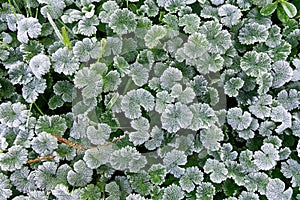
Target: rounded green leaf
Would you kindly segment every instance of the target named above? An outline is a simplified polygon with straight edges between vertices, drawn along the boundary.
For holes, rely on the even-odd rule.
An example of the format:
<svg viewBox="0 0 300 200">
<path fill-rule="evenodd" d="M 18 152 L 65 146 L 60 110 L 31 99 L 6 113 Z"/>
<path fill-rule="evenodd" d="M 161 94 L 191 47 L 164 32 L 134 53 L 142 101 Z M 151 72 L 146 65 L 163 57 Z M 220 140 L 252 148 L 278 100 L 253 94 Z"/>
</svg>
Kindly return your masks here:
<svg viewBox="0 0 300 200">
<path fill-rule="evenodd" d="M 265 16 L 268 16 L 275 12 L 276 9 L 278 4 L 276 3 L 278 2 L 274 2 L 274 3 L 267 4 L 267 5 L 263 7 L 260 11 L 261 14 Z"/>
<path fill-rule="evenodd" d="M 284 23 L 285 23 L 289 20 L 289 16 L 285 13 L 285 11 L 282 6 L 282 4 L 278 6 L 277 11 L 277 16 L 280 21 Z"/>
<path fill-rule="evenodd" d="M 293 4 L 286 1 L 281 1 L 281 6 L 282 4 L 283 9 L 287 15 L 291 18 L 295 17 L 297 13 L 297 9 Z"/>
</svg>

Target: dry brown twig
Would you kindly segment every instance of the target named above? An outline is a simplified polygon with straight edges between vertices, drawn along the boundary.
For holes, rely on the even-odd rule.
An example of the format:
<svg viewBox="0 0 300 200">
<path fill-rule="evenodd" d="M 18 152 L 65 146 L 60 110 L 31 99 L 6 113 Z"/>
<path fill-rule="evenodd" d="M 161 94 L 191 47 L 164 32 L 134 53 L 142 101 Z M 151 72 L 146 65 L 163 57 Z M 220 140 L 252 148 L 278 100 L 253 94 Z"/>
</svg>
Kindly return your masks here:
<svg viewBox="0 0 300 200">
<path fill-rule="evenodd" d="M 60 142 L 65 144 L 80 151 L 81 151 L 89 149 L 99 148 L 111 145 L 122 139 L 125 136 L 123 136 L 116 138 L 110 142 L 104 144 L 99 146 L 89 146 L 83 147 L 83 145 L 79 144 L 76 143 L 62 137 L 57 135 L 53 135 L 52 133 L 52 136 L 56 138 L 58 142 Z M 52 155 L 50 156 L 40 157 L 33 159 L 27 161 L 27 163 L 31 164 L 32 163 L 40 162 L 41 161 L 46 161 L 54 158 L 57 156 Z"/>
</svg>

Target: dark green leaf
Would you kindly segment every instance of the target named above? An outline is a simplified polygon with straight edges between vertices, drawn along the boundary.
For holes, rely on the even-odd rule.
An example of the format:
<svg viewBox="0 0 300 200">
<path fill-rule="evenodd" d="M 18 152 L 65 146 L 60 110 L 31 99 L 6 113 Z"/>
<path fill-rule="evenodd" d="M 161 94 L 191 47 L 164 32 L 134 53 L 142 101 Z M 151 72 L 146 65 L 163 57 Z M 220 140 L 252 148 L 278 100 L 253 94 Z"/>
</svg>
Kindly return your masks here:
<svg viewBox="0 0 300 200">
<path fill-rule="evenodd" d="M 281 4 L 283 8 L 283 9 L 287 15 L 291 18 L 295 17 L 297 13 L 297 8 L 291 3 L 284 1 L 282 1 Z"/>
<path fill-rule="evenodd" d="M 276 2 L 272 3 L 271 3 L 263 7 L 260 11 L 261 14 L 265 16 L 268 16 L 272 14 L 276 10 L 278 3 Z"/>
<path fill-rule="evenodd" d="M 277 9 L 277 16 L 280 21 L 284 23 L 286 23 L 289 19 L 289 17 L 285 12 L 281 4 L 280 4 Z"/>
</svg>

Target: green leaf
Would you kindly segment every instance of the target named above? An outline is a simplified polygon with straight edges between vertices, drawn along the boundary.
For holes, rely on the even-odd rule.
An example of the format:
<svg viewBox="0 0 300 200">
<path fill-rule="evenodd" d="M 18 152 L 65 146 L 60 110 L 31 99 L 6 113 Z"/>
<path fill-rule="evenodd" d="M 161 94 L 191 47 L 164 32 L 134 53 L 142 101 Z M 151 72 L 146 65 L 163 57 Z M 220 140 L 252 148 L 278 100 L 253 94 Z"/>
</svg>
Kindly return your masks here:
<svg viewBox="0 0 300 200">
<path fill-rule="evenodd" d="M 61 29 L 62 29 L 62 36 L 63 42 L 66 47 L 68 47 L 68 49 L 71 49 L 71 45 L 70 40 L 68 36 L 68 34 L 64 25 Z"/>
<path fill-rule="evenodd" d="M 285 12 L 281 4 L 280 4 L 277 9 L 277 16 L 280 21 L 284 23 L 286 23 L 289 19 L 289 17 Z"/>
<path fill-rule="evenodd" d="M 297 9 L 293 4 L 286 1 L 281 1 L 281 6 L 282 4 L 283 9 L 287 15 L 291 18 L 295 17 L 297 13 Z"/>
<path fill-rule="evenodd" d="M 278 4 L 279 3 L 276 2 L 268 4 L 261 9 L 260 12 L 263 16 L 268 16 L 275 12 L 276 8 L 277 8 Z"/>
</svg>

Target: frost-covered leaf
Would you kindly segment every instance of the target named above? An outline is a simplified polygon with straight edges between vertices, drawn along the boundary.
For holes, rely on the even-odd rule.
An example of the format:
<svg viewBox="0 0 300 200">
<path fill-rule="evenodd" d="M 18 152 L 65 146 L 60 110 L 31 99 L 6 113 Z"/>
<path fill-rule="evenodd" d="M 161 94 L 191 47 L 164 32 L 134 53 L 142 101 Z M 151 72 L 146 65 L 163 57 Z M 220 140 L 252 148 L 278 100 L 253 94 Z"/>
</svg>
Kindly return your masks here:
<svg viewBox="0 0 300 200">
<path fill-rule="evenodd" d="M 52 55 L 52 59 L 54 71 L 58 73 L 62 73 L 66 75 L 71 75 L 79 68 L 79 64 L 77 59 L 73 57 L 73 52 L 66 47 L 62 48 L 60 48 L 53 54 Z"/>
<path fill-rule="evenodd" d="M 267 186 L 266 191 L 266 196 L 268 199 L 269 200 L 290 200 L 292 197 L 293 192 L 292 188 L 288 188 L 285 192 L 285 186 L 284 182 L 277 178 L 270 180 Z"/>
<path fill-rule="evenodd" d="M 0 164 L 1 170 L 6 171 L 14 171 L 18 169 L 21 169 L 22 165 L 26 163 L 28 158 L 27 159 L 28 152 L 27 150 L 18 145 L 15 145 L 8 149 L 8 152 L 0 154 Z"/>
<path fill-rule="evenodd" d="M 208 182 L 204 182 L 202 183 L 197 187 L 196 194 L 197 199 L 202 199 L 213 200 L 214 195 L 216 194 L 216 190 L 212 183 Z"/>
<path fill-rule="evenodd" d="M 251 192 L 241 191 L 243 192 L 239 195 L 238 200 L 259 200 L 259 195 L 253 192 Z"/>
<path fill-rule="evenodd" d="M 99 18 L 101 21 L 101 22 L 105 23 L 109 23 L 111 15 L 112 15 L 115 10 L 119 9 L 119 8 L 118 4 L 114 1 L 109 1 L 111 0 L 104 2 L 102 6 L 102 10 L 103 9 L 99 14 Z"/>
<path fill-rule="evenodd" d="M 136 18 L 135 14 L 126 8 L 122 9 L 118 9 L 113 12 L 110 17 L 109 24 L 108 24 L 113 30 L 116 34 L 121 35 L 129 33 L 135 31 L 137 24 L 135 17 Z"/>
<path fill-rule="evenodd" d="M 291 53 L 291 45 L 287 42 L 283 40 L 280 40 L 278 45 L 273 48 L 269 49 L 268 53 L 270 57 L 274 62 L 277 61 L 286 60 Z"/>
<path fill-rule="evenodd" d="M 31 17 L 27 18 L 24 18 L 20 20 L 17 22 L 18 28 L 17 39 L 22 43 L 28 43 L 30 37 L 31 38 L 37 38 L 41 33 L 42 26 L 39 22 L 38 19 Z"/>
<path fill-rule="evenodd" d="M 124 48 L 126 48 L 124 44 L 123 46 L 123 41 L 124 43 L 125 39 L 123 40 L 119 37 L 107 37 L 106 40 L 106 45 L 104 51 L 103 56 L 116 55 L 118 55 L 122 53 L 126 54 L 125 53 L 127 52 L 122 52 L 124 45 Z M 102 46 L 104 45 L 102 41 Z"/>
<path fill-rule="evenodd" d="M 261 151 L 256 151 L 254 155 L 254 163 L 262 170 L 269 170 L 273 168 L 277 163 L 277 162 L 279 159 L 279 151 L 275 148 L 273 144 L 267 143 L 266 143 L 262 146 L 261 147 Z"/>
<path fill-rule="evenodd" d="M 219 142 L 223 140 L 224 138 L 224 137 L 223 133 L 221 129 L 214 125 L 212 125 L 206 129 L 202 129 L 200 133 L 200 138 L 202 143 L 205 148 L 209 150 L 214 151 L 218 150 L 221 146 Z"/>
<path fill-rule="evenodd" d="M 126 199 L 127 200 L 150 200 L 145 198 L 139 194 L 131 194 L 127 196 Z"/>
<path fill-rule="evenodd" d="M 296 161 L 292 159 L 288 159 L 287 161 L 281 164 L 281 171 L 285 177 L 290 179 L 291 178 L 292 187 L 299 187 L 300 185 L 300 164 Z"/>
<path fill-rule="evenodd" d="M 185 165 L 187 162 L 187 157 L 184 153 L 183 151 L 179 151 L 175 149 L 173 149 L 173 150 L 167 153 L 163 159 L 163 163 L 166 167 L 167 171 L 168 172 L 172 174 L 176 177 L 180 177 L 184 172 L 185 170 L 182 168 L 178 166 L 181 165 Z"/>
<path fill-rule="evenodd" d="M 191 123 L 192 122 L 193 114 L 190 110 L 186 105 L 179 102 L 178 102 L 174 104 L 169 104 L 167 105 L 165 110 L 162 114 L 161 116 L 162 128 L 167 130 L 168 132 L 173 133 L 174 133 L 180 130 L 180 128 L 188 128 L 188 127 Z"/>
<path fill-rule="evenodd" d="M 167 32 L 166 28 L 162 26 L 156 25 L 154 25 L 148 30 L 144 38 L 146 46 L 151 49 L 152 48 L 159 46 L 161 46 L 161 44 L 160 40 L 161 40 L 166 36 Z"/>
<path fill-rule="evenodd" d="M 86 163 L 89 168 L 94 169 L 95 169 L 109 162 L 110 155 L 112 154 L 112 148 L 109 146 L 106 147 L 96 148 L 86 150 L 83 159 Z"/>
<path fill-rule="evenodd" d="M 203 54 L 197 61 L 196 67 L 197 71 L 201 74 L 207 74 L 211 72 L 215 73 L 216 72 L 220 71 L 224 66 L 224 61 L 223 57 L 218 54 Z"/>
<path fill-rule="evenodd" d="M 228 170 L 226 168 L 224 164 L 216 160 L 215 160 L 208 158 L 203 168 L 205 173 L 210 173 L 210 178 L 212 182 L 216 183 L 220 183 L 225 180 L 227 179 Z"/>
<path fill-rule="evenodd" d="M 281 29 L 276 25 L 273 25 L 269 30 L 269 35 L 267 40 L 266 43 L 267 46 L 274 48 L 280 45 L 282 36 L 280 32 Z"/>
<path fill-rule="evenodd" d="M 92 18 L 83 17 L 78 23 L 78 32 L 81 34 L 85 36 L 89 36 L 89 37 L 95 34 L 96 34 L 97 28 L 95 28 L 99 25 L 99 21 L 97 17 L 95 16 L 90 17 Z"/>
<path fill-rule="evenodd" d="M 90 182 L 91 182 L 93 173 L 93 170 L 87 167 L 84 161 L 80 160 L 74 164 L 74 171 L 72 170 L 69 171 L 67 177 L 68 183 L 73 186 L 81 187 L 84 186 Z"/>
<path fill-rule="evenodd" d="M 292 89 L 287 92 L 288 91 L 284 90 L 280 91 L 277 96 L 277 99 L 285 109 L 289 110 L 289 111 L 294 109 L 298 107 L 300 103 L 300 93 L 296 89 Z"/>
<path fill-rule="evenodd" d="M 57 95 L 61 95 L 62 100 L 65 102 L 72 102 L 72 98 L 74 87 L 74 85 L 68 81 L 57 81 L 53 87 L 54 93 Z"/>
<path fill-rule="evenodd" d="M 270 179 L 267 174 L 260 172 L 253 172 L 246 175 L 244 182 L 245 180 L 245 187 L 246 187 L 248 191 L 252 191 L 253 192 L 258 191 L 261 195 L 265 195 L 267 184 L 268 184 Z"/>
<path fill-rule="evenodd" d="M 112 182 L 111 182 L 105 185 L 105 192 L 109 193 L 110 196 L 106 199 L 111 200 L 117 199 L 119 200 L 121 195 L 121 193 L 119 185 L 114 181 Z"/>
<path fill-rule="evenodd" d="M 46 4 L 41 9 L 41 13 L 45 18 L 47 17 L 47 13 L 49 13 L 49 14 L 53 19 L 57 19 L 58 18 L 63 14 L 63 10 L 66 6 L 65 1 L 57 0 L 36 0 L 41 4 Z"/>
<path fill-rule="evenodd" d="M 193 118 L 190 127 L 193 130 L 198 130 L 202 128 L 207 128 L 209 127 L 216 122 L 217 119 L 213 109 L 207 104 L 204 104 L 198 103 L 196 104 L 192 104 L 190 107 L 191 112 L 193 113 Z"/>
<path fill-rule="evenodd" d="M 258 53 L 254 51 L 249 51 L 251 52 L 247 52 L 241 59 L 240 68 L 249 76 L 256 77 L 260 77 L 264 74 L 268 73 L 270 71 L 271 67 L 271 60 L 267 54 L 265 53 Z"/>
<path fill-rule="evenodd" d="M 83 200 L 97 200 L 101 198 L 102 194 L 101 188 L 99 186 L 91 184 L 88 185 L 80 191 L 80 199 Z"/>
<path fill-rule="evenodd" d="M 165 187 L 164 192 L 162 200 L 170 200 L 177 199 L 175 200 L 179 199 L 178 200 L 184 199 L 185 196 L 183 191 L 182 191 L 180 187 L 174 184 L 171 184 L 173 185 L 169 185 L 166 189 Z"/>
<path fill-rule="evenodd" d="M 231 46 L 232 45 L 231 36 L 227 30 L 223 30 L 222 27 L 223 26 L 217 22 L 219 21 L 207 21 L 209 22 L 205 22 L 200 28 L 200 33 L 204 34 L 209 44 L 209 52 L 217 54 L 224 54 Z"/>
<path fill-rule="evenodd" d="M 84 68 L 76 72 L 74 80 L 75 87 L 82 89 L 82 93 L 83 97 L 87 99 L 96 97 L 101 93 L 103 84 L 101 75 L 96 73 L 95 71 L 90 69 L 91 68 Z"/>
<path fill-rule="evenodd" d="M 5 17 L 6 19 L 7 25 L 9 29 L 9 30 L 14 31 L 18 30 L 17 29 L 17 22 L 25 18 L 25 16 L 21 14 L 17 14 L 15 15 L 12 13 L 8 14 L 7 13 Z"/>
<path fill-rule="evenodd" d="M 151 182 L 150 183 L 150 178 L 149 174 L 144 171 L 141 171 L 143 172 L 133 174 L 129 174 L 128 177 L 131 187 L 134 191 L 144 196 L 146 196 L 150 194 L 150 192 L 153 188 L 153 186 Z"/>
<path fill-rule="evenodd" d="M 22 95 L 26 102 L 31 103 L 35 102 L 40 94 L 44 93 L 44 92 L 46 88 L 46 80 L 44 79 L 39 79 L 35 77 L 34 78 L 23 86 L 22 91 Z"/>
<path fill-rule="evenodd" d="M 79 21 L 82 17 L 82 13 L 78 10 L 74 9 L 69 9 L 65 10 L 63 16 L 62 14 L 61 18 L 64 23 L 71 23 Z"/>
<path fill-rule="evenodd" d="M 256 131 L 258 129 L 259 125 L 258 121 L 257 119 L 253 119 L 251 122 L 250 126 L 247 129 L 239 131 L 238 132 L 239 137 L 244 139 L 247 140 L 251 138 L 254 138 L 255 134 L 254 131 Z"/>
<path fill-rule="evenodd" d="M 197 61 L 197 58 L 201 58 L 207 51 L 209 44 L 205 35 L 197 32 L 198 33 L 193 33 L 193 34 L 189 36 L 188 40 L 185 44 L 184 42 L 183 48 L 178 49 L 175 56 L 177 60 L 181 62 L 181 61 L 186 60 L 186 63 L 189 64 L 196 65 Z"/>
<path fill-rule="evenodd" d="M 1 173 L 0 174 L 0 191 L 1 199 L 3 199 L 3 200 L 7 199 L 12 195 L 11 184 L 8 177 L 5 175 Z"/>
<path fill-rule="evenodd" d="M 168 67 L 163 73 L 160 78 L 161 83 L 161 87 L 164 89 L 171 89 L 176 83 L 177 82 L 181 81 L 182 77 L 183 77 L 182 73 L 179 69 L 171 67 Z"/>
<path fill-rule="evenodd" d="M 26 110 L 26 106 L 22 104 L 19 102 L 15 103 L 8 102 L 0 104 L 0 121 L 3 125 L 4 124 L 9 127 L 18 127 L 25 123 L 27 119 L 27 116 L 28 110 Z"/>
<path fill-rule="evenodd" d="M 270 95 L 263 95 L 256 98 L 255 98 L 252 104 L 252 105 L 249 106 L 249 110 L 252 114 L 261 119 L 263 119 L 270 116 L 271 108 L 269 107 L 272 103 L 272 96 Z"/>
<path fill-rule="evenodd" d="M 115 56 L 113 60 L 114 60 L 114 67 L 116 67 L 118 72 L 120 73 L 121 77 L 125 76 L 124 75 L 129 73 L 129 69 L 130 65 L 128 63 L 125 59 L 124 57 L 119 56 Z"/>
<path fill-rule="evenodd" d="M 27 61 L 34 57 L 35 56 L 43 53 L 44 51 L 44 46 L 39 42 L 35 40 L 30 40 L 27 44 L 23 44 L 20 46 L 20 50 L 23 54 L 23 59 Z"/>
<path fill-rule="evenodd" d="M 245 110 L 244 114 L 241 108 L 230 108 L 228 111 L 227 122 L 228 120 L 229 126 L 230 124 L 232 128 L 238 130 L 243 130 L 249 127 L 251 123 L 252 119 L 251 114 Z"/>
<path fill-rule="evenodd" d="M 63 135 L 67 128 L 66 120 L 60 116 L 58 115 L 49 116 L 45 115 L 46 116 L 40 116 L 35 126 L 35 129 L 37 133 L 41 133 L 44 132 L 49 134 L 58 135 Z"/>
<path fill-rule="evenodd" d="M 136 90 L 132 90 L 128 92 L 127 93 L 122 99 L 121 106 L 122 110 L 125 112 L 125 116 L 128 118 L 133 119 L 138 118 L 142 115 L 141 110 L 141 106 L 147 111 L 151 111 L 154 107 L 154 98 L 151 93 L 146 90 L 142 89 L 138 89 Z"/>
<path fill-rule="evenodd" d="M 142 86 L 148 82 L 149 73 L 149 69 L 148 69 L 144 66 L 143 65 L 136 62 L 137 63 L 132 64 L 131 67 L 129 74 L 132 78 L 132 79 L 136 85 L 141 87 Z"/>
<path fill-rule="evenodd" d="M 64 102 L 61 97 L 62 96 L 56 95 L 52 96 L 49 100 L 48 105 L 51 110 L 55 110 L 57 108 L 62 106 L 63 104 L 64 106 Z"/>
<path fill-rule="evenodd" d="M 286 128 L 290 128 L 292 125 L 291 118 L 291 114 L 281 106 L 277 106 L 272 108 L 270 116 L 273 121 L 276 122 L 281 122 L 283 123 L 274 130 L 278 133 L 279 133 L 283 132 Z"/>
<path fill-rule="evenodd" d="M 33 172 L 33 174 L 36 186 L 41 189 L 44 190 L 48 191 L 55 188 L 56 185 L 61 184 L 67 185 L 67 175 L 69 170 L 70 172 L 71 168 L 67 164 L 63 164 L 59 168 L 56 163 L 52 162 L 44 162 L 43 164 L 38 166 L 38 169 Z"/>
<path fill-rule="evenodd" d="M 162 113 L 165 109 L 167 105 L 168 104 L 172 102 L 173 102 L 174 99 L 167 91 L 163 90 L 165 91 L 157 92 L 156 97 L 156 104 L 155 109 L 158 113 Z"/>
<path fill-rule="evenodd" d="M 200 17 L 199 19 L 198 15 L 194 14 L 188 14 L 184 15 L 184 16 L 180 18 L 179 23 L 178 25 L 180 26 L 184 26 L 184 28 L 183 29 L 185 33 L 190 34 L 191 34 L 198 31 L 200 23 Z"/>
<path fill-rule="evenodd" d="M 44 132 L 43 132 L 38 135 L 38 136 L 33 139 L 31 143 L 32 143 L 32 148 L 36 153 L 41 154 L 48 155 L 53 153 L 53 152 L 58 146 L 56 138 L 55 138 L 48 133 Z"/>
<path fill-rule="evenodd" d="M 146 118 L 142 117 L 135 120 L 131 121 L 131 126 L 137 131 L 128 133 L 129 135 L 129 141 L 131 141 L 135 146 L 140 145 L 147 141 L 150 137 L 149 131 L 150 127 L 149 121 Z"/>
<path fill-rule="evenodd" d="M 257 83 L 259 86 L 258 90 L 258 94 L 263 95 L 261 94 L 266 94 L 269 90 L 272 85 L 273 81 L 273 76 L 269 73 L 267 73 L 263 75 L 262 76 L 257 78 Z"/>
<path fill-rule="evenodd" d="M 43 75 L 49 72 L 51 63 L 50 64 L 50 60 L 48 56 L 42 54 L 38 54 L 31 59 L 29 63 L 29 66 L 33 74 L 39 79 L 41 79 Z"/>
<path fill-rule="evenodd" d="M 119 85 L 121 84 L 120 73 L 115 70 L 108 72 L 104 78 L 103 85 L 103 91 L 106 92 L 113 91 L 117 90 Z"/>
<path fill-rule="evenodd" d="M 210 1 L 213 5 L 218 6 L 224 4 L 225 0 L 210 0 Z"/>
<path fill-rule="evenodd" d="M 149 173 L 151 182 L 156 185 L 161 185 L 165 180 L 165 178 L 167 174 L 166 167 L 164 165 L 160 164 L 155 164 L 151 166 L 148 172 Z"/>
<path fill-rule="evenodd" d="M 255 23 L 247 23 L 244 27 L 240 29 L 238 38 L 241 43 L 244 44 L 248 45 L 253 44 L 257 42 L 265 42 L 267 39 L 269 34 L 268 31 L 268 27 L 258 24 L 260 23 L 253 22 Z"/>
<path fill-rule="evenodd" d="M 78 58 L 81 62 L 85 62 L 89 61 L 90 58 L 95 59 L 97 59 L 100 54 L 101 48 L 101 43 L 94 37 L 92 38 L 85 38 L 81 41 L 78 41 L 76 42 L 74 47 L 73 48 L 73 52 L 76 58 Z"/>
<path fill-rule="evenodd" d="M 108 142 L 109 137 L 111 132 L 112 132 L 110 126 L 104 123 L 98 123 L 98 125 L 96 129 L 94 126 L 89 126 L 87 129 L 87 138 L 90 140 L 92 144 L 97 145 L 102 145 Z"/>
<path fill-rule="evenodd" d="M 56 200 L 77 200 L 81 199 L 79 197 L 79 191 L 77 190 L 71 192 L 70 193 L 68 188 L 67 186 L 62 184 L 57 184 L 59 185 L 56 185 L 54 189 L 51 190 L 52 194 L 58 199 Z"/>
<path fill-rule="evenodd" d="M 145 147 L 149 150 L 153 150 L 160 146 L 161 145 L 164 138 L 164 132 L 156 126 L 154 126 L 150 133 L 150 138 L 149 140 L 145 142 Z"/>
<path fill-rule="evenodd" d="M 145 166 L 147 162 L 146 158 L 139 153 L 135 148 L 128 146 L 124 147 L 123 148 L 113 152 L 111 156 L 109 161 L 113 168 L 117 170 L 127 170 L 130 172 L 134 172 L 136 173 Z"/>
<path fill-rule="evenodd" d="M 197 0 L 175 0 L 171 1 L 167 0 L 158 0 L 157 2 L 158 6 L 165 8 L 168 11 L 173 12 L 179 10 L 183 7 L 188 4 L 191 4 L 195 2 Z"/>
<path fill-rule="evenodd" d="M 225 94 L 226 94 L 230 97 L 234 97 L 238 96 L 239 92 L 239 88 L 240 89 L 243 87 L 244 83 L 244 81 L 239 77 L 234 77 L 232 78 L 226 82 L 224 86 L 224 90 Z"/>
<path fill-rule="evenodd" d="M 226 26 L 230 27 L 237 24 L 239 22 L 242 15 L 242 14 L 239 8 L 233 5 L 229 4 L 225 4 L 218 8 L 218 13 L 222 18 L 221 17 L 221 22 Z"/>
<path fill-rule="evenodd" d="M 195 185 L 199 185 L 203 180 L 203 173 L 196 167 L 190 167 L 188 168 L 187 168 L 183 176 L 181 176 L 179 183 L 182 189 L 188 192 L 190 192 L 194 190 L 195 189 Z"/>
<path fill-rule="evenodd" d="M 229 143 L 225 143 L 227 144 L 223 144 L 221 148 L 220 155 L 220 157 L 222 161 L 231 160 L 235 160 L 237 157 L 238 153 L 236 151 L 232 151 L 233 149 L 232 145 Z"/>
<path fill-rule="evenodd" d="M 293 75 L 293 73 L 292 69 L 287 61 L 278 61 L 274 63 L 273 62 L 272 69 L 272 76 L 274 77 L 273 81 L 273 85 L 271 85 L 275 88 L 278 88 L 282 86 L 287 82 L 290 81 Z"/>
<path fill-rule="evenodd" d="M 150 17 L 154 17 L 159 13 L 159 9 L 158 6 L 157 6 L 155 1 L 151 0 L 145 0 L 143 5 L 140 8 L 140 10 L 144 12 Z"/>
<path fill-rule="evenodd" d="M 187 86 L 183 92 L 182 87 L 180 84 L 176 84 L 172 87 L 171 91 L 172 90 L 170 95 L 174 98 L 175 98 L 180 102 L 184 104 L 188 104 L 192 102 L 196 96 L 192 88 Z"/>
</svg>

